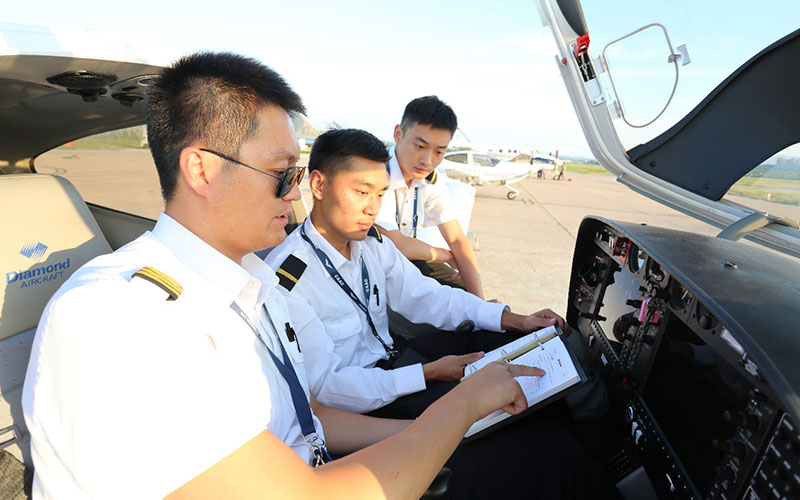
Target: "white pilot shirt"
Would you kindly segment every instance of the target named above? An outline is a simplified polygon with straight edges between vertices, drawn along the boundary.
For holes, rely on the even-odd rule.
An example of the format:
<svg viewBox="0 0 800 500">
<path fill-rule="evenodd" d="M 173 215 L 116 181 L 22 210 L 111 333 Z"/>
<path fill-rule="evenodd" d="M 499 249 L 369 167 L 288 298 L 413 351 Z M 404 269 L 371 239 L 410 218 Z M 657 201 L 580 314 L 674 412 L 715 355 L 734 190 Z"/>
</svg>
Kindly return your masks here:
<svg viewBox="0 0 800 500">
<path fill-rule="evenodd" d="M 276 271 L 291 253 L 308 265 L 290 292 L 281 286 L 276 287 L 286 295 L 299 300 L 289 303 L 291 317 L 295 319 L 311 390 L 320 403 L 356 412 L 367 412 L 383 406 L 404 395 L 420 391 L 426 387 L 421 363 L 386 371 L 375 367 L 378 360 L 388 358 L 385 349 L 372 333 L 364 313 L 335 282 L 306 241 L 302 238 L 299 227 L 266 257 L 266 262 Z M 347 259 L 330 245 L 307 218 L 303 225 L 308 236 L 328 257 L 347 283 L 363 302 L 361 262 L 362 257 L 368 270 L 370 282 L 369 310 L 377 331 L 387 345 L 394 345 L 388 330 L 387 306 L 415 323 L 428 323 L 442 329 L 452 330 L 467 318 L 473 320 L 478 328 L 501 332 L 501 316 L 506 305 L 486 302 L 462 290 L 440 285 L 435 280 L 426 277 L 398 251 L 390 239 L 383 237 L 382 242 L 370 235 L 363 241 L 349 241 L 351 258 Z M 308 324 L 300 324 L 301 318 L 306 318 Z M 317 325 L 320 320 L 324 328 Z"/>
<path fill-rule="evenodd" d="M 288 385 L 247 323 L 229 307 L 234 300 L 255 323 L 267 345 L 282 359 L 278 341 L 283 342 L 306 393 L 308 385 L 299 348 L 273 327 L 290 321 L 285 298 L 274 289 L 278 281 L 273 271 L 253 254 L 246 255 L 241 267 L 211 247 L 170 217 L 162 213 L 154 229 L 113 253 L 93 259 L 68 279 L 47 305 L 37 331 L 21 401 L 29 430 L 35 471 L 33 498 L 161 498 L 194 478 L 267 428 L 309 464 L 311 455 L 300 430 Z M 131 274 L 146 265 L 163 272 L 183 286 L 183 292 L 176 301 L 166 301 L 167 293 L 156 285 Z M 316 429 L 321 434 L 321 423 L 314 417 Z M 270 322 L 264 304 L 274 316 Z"/>
<path fill-rule="evenodd" d="M 399 230 L 404 236 L 413 237 L 414 196 L 417 191 L 417 209 L 418 219 L 417 230 L 424 226 L 437 226 L 445 222 L 457 219 L 457 215 L 453 213 L 448 193 L 445 185 L 446 177 L 444 173 L 437 171 L 438 178 L 434 184 L 425 179 L 413 179 L 410 186 L 406 185 L 402 172 L 396 157 L 394 146 L 389 149 L 390 159 L 388 189 L 384 195 L 381 208 L 376 219 L 376 224 L 387 230 Z"/>
</svg>

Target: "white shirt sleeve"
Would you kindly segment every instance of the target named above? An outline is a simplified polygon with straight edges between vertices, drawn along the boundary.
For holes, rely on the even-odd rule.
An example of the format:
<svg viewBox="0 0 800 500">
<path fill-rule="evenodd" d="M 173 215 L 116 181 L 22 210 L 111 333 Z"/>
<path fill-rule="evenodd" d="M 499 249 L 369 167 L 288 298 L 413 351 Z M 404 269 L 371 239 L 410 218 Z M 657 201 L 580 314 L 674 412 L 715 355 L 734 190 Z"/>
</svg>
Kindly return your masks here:
<svg viewBox="0 0 800 500">
<path fill-rule="evenodd" d="M 388 189 L 382 199 L 381 207 L 375 221 L 380 227 L 388 231 L 399 230 L 396 217 L 397 215 L 396 196 L 394 190 Z"/>
<path fill-rule="evenodd" d="M 385 406 L 402 396 L 423 390 L 426 386 L 421 363 L 391 370 L 384 370 L 380 368 L 366 368 L 358 366 L 349 366 L 335 350 L 333 341 L 311 306 L 306 301 L 295 297 L 281 288 L 281 292 L 286 296 L 289 309 L 305 360 L 306 371 L 311 391 L 320 403 L 354 412 L 363 413 Z M 360 328 L 360 322 L 354 322 L 354 328 Z"/>
<path fill-rule="evenodd" d="M 437 226 L 445 222 L 457 219 L 457 215 L 452 208 L 452 206 L 446 186 L 446 175 L 442 172 L 437 172 L 438 178 L 436 183 L 426 185 L 424 190 L 425 194 L 424 205 L 424 224 L 428 227 Z"/>
<path fill-rule="evenodd" d="M 23 409 L 33 440 L 32 452 L 38 473 L 47 474 L 50 485 L 73 484 L 90 498 L 160 498 L 189 481 L 267 428 L 268 422 L 242 407 L 230 385 L 229 367 L 220 362 L 211 339 L 203 333 L 203 324 L 186 324 L 187 315 L 174 314 L 181 304 L 162 300 L 145 302 L 127 283 L 108 281 L 71 289 L 49 304 L 39 325 L 24 390 Z M 41 498 L 72 496 L 63 491 L 37 491 Z"/>
<path fill-rule="evenodd" d="M 436 280 L 423 276 L 419 270 L 404 257 L 389 239 L 385 238 L 378 246 L 386 274 L 386 286 L 388 307 L 415 323 L 427 323 L 444 330 L 453 330 L 463 321 L 470 318 L 475 324 L 477 329 L 482 329 L 502 332 L 501 321 L 502 312 L 508 307 L 504 304 L 487 302 L 463 290 L 439 284 Z"/>
</svg>

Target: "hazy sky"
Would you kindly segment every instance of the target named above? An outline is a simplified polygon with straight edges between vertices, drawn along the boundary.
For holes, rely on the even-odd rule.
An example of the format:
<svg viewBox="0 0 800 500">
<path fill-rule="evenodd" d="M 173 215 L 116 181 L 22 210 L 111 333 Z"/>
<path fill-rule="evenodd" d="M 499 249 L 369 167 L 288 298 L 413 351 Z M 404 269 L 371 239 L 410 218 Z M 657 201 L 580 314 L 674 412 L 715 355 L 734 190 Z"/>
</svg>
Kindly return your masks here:
<svg viewBox="0 0 800 500">
<path fill-rule="evenodd" d="M 312 124 L 321 129 L 334 122 L 343 126 L 364 128 L 388 141 L 407 101 L 421 95 L 436 94 L 455 108 L 463 132 L 475 142 L 538 147 L 540 151 L 586 156 L 590 154 L 555 63 L 556 49 L 549 30 L 542 28 L 534 2 L 512 0 L 441 2 L 429 1 L 249 2 L 234 0 L 222 2 L 194 1 L 189 3 L 143 0 L 128 4 L 111 3 L 87 5 L 64 2 L 27 2 L 0 0 L 3 22 L 38 25 L 90 32 L 141 46 L 147 55 L 163 65 L 180 54 L 203 49 L 230 50 L 256 57 L 281 72 L 305 100 Z M 627 147 L 664 129 L 690 109 L 729 72 L 767 44 L 796 29 L 800 13 L 800 1 L 786 0 L 759 3 L 752 14 L 744 10 L 753 2 L 671 0 L 658 9 L 655 2 L 615 0 L 613 12 L 605 0 L 583 0 L 595 58 L 601 51 L 602 45 L 651 21 L 666 23 L 675 46 L 687 42 L 693 62 L 684 69 L 672 109 L 645 134 L 622 131 Z M 644 47 L 638 58 L 653 56 L 653 89 L 671 88 L 671 75 L 664 76 L 660 47 Z M 634 115 L 643 100 L 644 107 L 658 107 L 657 100 L 634 84 L 622 103 Z M 618 64 L 614 66 L 623 81 L 626 56 L 622 46 Z M 722 57 L 710 49 L 726 48 Z"/>
</svg>

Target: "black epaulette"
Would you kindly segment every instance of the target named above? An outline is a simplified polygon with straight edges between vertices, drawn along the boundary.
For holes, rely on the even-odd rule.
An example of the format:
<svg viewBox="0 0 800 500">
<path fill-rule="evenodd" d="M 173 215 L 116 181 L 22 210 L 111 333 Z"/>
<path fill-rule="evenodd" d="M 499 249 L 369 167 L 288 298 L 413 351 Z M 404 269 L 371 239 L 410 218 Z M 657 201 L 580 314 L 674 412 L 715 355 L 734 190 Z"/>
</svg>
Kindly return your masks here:
<svg viewBox="0 0 800 500">
<path fill-rule="evenodd" d="M 381 244 L 382 242 L 382 236 L 380 232 L 374 224 L 368 231 L 367 235 L 370 236 L 375 237 Z"/>
<path fill-rule="evenodd" d="M 289 291 L 293 289 L 308 265 L 293 255 L 289 255 L 283 262 L 276 272 L 279 280 L 279 284 Z"/>
<path fill-rule="evenodd" d="M 438 179 L 438 175 L 436 169 L 429 174 L 426 178 L 427 181 L 432 184 L 436 183 L 437 179 Z"/>
<path fill-rule="evenodd" d="M 152 267 L 144 267 L 136 271 L 132 276 L 132 278 L 136 277 L 141 278 L 156 285 L 168 294 L 167 301 L 175 301 L 182 293 L 183 289 L 179 283 L 162 272 Z"/>
</svg>

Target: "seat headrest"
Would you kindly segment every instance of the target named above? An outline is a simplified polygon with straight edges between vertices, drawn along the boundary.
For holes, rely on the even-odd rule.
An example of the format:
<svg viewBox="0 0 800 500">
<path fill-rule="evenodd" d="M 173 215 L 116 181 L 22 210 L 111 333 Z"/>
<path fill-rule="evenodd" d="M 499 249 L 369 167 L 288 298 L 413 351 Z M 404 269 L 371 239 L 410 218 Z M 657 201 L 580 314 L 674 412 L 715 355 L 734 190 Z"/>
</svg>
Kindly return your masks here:
<svg viewBox="0 0 800 500">
<path fill-rule="evenodd" d="M 0 340 L 36 326 L 47 302 L 59 287 L 75 270 L 94 257 L 112 251 L 91 213 L 76 189 L 65 178 L 41 174 L 21 174 L 17 175 L 0 175 L 0 266 Z"/>
</svg>

